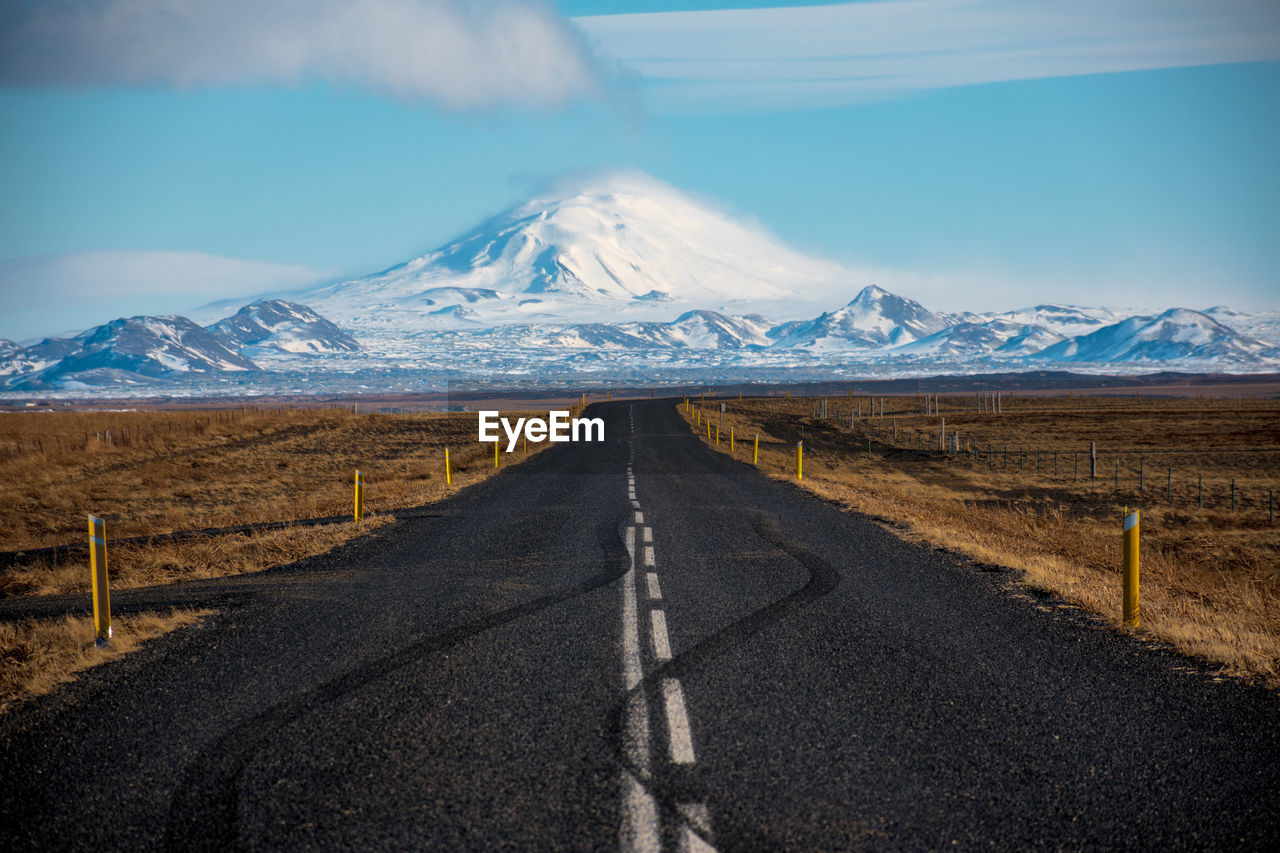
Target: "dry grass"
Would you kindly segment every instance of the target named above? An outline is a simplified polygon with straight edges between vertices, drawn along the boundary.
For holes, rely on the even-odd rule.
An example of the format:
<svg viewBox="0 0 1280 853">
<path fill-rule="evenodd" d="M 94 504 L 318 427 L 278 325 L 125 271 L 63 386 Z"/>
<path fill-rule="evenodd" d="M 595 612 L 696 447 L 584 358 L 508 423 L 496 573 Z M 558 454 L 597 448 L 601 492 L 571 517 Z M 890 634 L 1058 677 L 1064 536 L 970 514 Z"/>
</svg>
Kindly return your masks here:
<svg viewBox="0 0 1280 853">
<path fill-rule="evenodd" d="M 762 470 L 775 478 L 795 481 L 795 442 L 805 441 L 803 487 L 848 508 L 894 522 L 894 530 L 982 561 L 1021 570 L 1028 585 L 1045 589 L 1120 625 L 1120 517 L 1123 505 L 1142 508 L 1142 631 L 1239 675 L 1258 676 L 1280 686 L 1280 535 L 1268 520 L 1267 491 L 1277 487 L 1277 462 L 1280 458 L 1280 403 L 1273 401 L 1140 400 L 1135 398 L 1028 398 L 1005 401 L 1002 415 L 977 414 L 972 396 L 942 401 L 948 434 L 960 430 L 962 454 L 938 454 L 939 416 L 920 414 L 921 402 L 913 397 L 885 398 L 885 418 L 868 418 L 869 400 L 861 400 L 863 418 L 849 423 L 849 398 L 831 398 L 825 418 L 814 417 L 814 399 L 729 400 L 722 427 L 744 437 L 760 433 Z M 1098 442 L 1099 478 L 1088 481 L 1088 442 Z M 750 462 L 751 444 L 741 442 L 735 455 Z M 1121 487 L 1114 486 L 1114 458 L 1121 459 Z M 1236 480 L 1237 510 L 1230 510 L 1229 485 Z M 1197 476 L 1204 483 L 1205 507 L 1197 503 Z M 1076 480 L 1070 453 L 1079 453 L 1081 476 Z M 933 450 L 920 451 L 919 436 L 927 436 Z M 1147 479 L 1139 492 L 1138 459 Z M 1052 452 L 1058 451 L 1058 476 L 1052 469 Z M 1035 469 L 1035 448 L 1041 451 L 1039 474 Z M 1168 469 L 1174 470 L 1171 497 Z"/>
<path fill-rule="evenodd" d="M 112 642 L 106 647 L 97 647 L 94 642 L 95 633 L 92 618 L 72 616 L 51 620 L 26 620 L 16 623 L 0 623 L 0 714 L 19 701 L 49 692 L 57 686 L 71 680 L 77 672 L 120 657 L 135 650 L 150 639 L 198 622 L 213 611 L 175 609 L 167 612 L 141 614 L 114 621 Z"/>
<path fill-rule="evenodd" d="M 127 587 L 258 570 L 319 553 L 373 527 L 376 521 L 240 535 L 223 535 L 143 546 L 118 543 L 123 538 L 205 528 L 343 515 L 352 512 L 352 477 L 357 467 L 364 475 L 366 513 L 428 504 L 494 473 L 492 445 L 476 442 L 476 414 L 357 415 L 345 410 L 309 410 L 182 412 L 26 412 L 0 414 L 0 502 L 9 510 L 0 538 L 0 550 L 9 551 L 83 541 L 88 512 L 107 520 L 112 587 Z M 0 572 L 0 595 L 88 592 L 84 555 L 74 555 L 60 564 L 31 559 Z M 453 485 L 445 485 L 444 448 L 451 448 Z M 503 468 L 526 457 L 523 448 L 501 458 Z M 539 451 L 544 445 L 528 445 L 528 455 Z"/>
</svg>

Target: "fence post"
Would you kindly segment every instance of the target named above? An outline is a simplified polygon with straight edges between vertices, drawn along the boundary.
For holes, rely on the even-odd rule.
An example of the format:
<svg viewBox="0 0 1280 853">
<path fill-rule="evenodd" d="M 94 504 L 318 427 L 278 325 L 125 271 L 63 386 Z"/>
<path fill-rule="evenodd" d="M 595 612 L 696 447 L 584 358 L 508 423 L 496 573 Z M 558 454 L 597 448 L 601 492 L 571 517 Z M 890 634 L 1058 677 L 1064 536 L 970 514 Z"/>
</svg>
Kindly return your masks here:
<svg viewBox="0 0 1280 853">
<path fill-rule="evenodd" d="M 1090 443 L 1090 480 L 1092 481 L 1096 479 L 1096 464 L 1097 460 L 1096 453 L 1096 442 L 1092 441 Z"/>
<path fill-rule="evenodd" d="M 1125 515 L 1123 525 L 1123 575 L 1124 579 L 1123 604 L 1123 619 L 1127 626 L 1137 628 L 1139 623 L 1139 511 L 1135 510 Z"/>
<path fill-rule="evenodd" d="M 361 472 L 357 469 L 355 472 L 354 485 L 354 520 L 357 524 L 362 520 L 363 512 L 363 485 Z"/>
<path fill-rule="evenodd" d="M 112 635 L 107 564 L 107 554 L 105 522 L 91 513 L 88 517 L 90 560 L 96 643 L 99 647 L 107 645 Z"/>
<path fill-rule="evenodd" d="M 946 452 L 945 439 L 945 417 L 941 417 L 940 420 L 939 446 L 939 450 L 944 453 Z"/>
<path fill-rule="evenodd" d="M 797 454 L 796 458 L 797 464 L 797 479 L 802 479 L 803 446 L 803 442 L 801 441 L 797 443 Z"/>
</svg>

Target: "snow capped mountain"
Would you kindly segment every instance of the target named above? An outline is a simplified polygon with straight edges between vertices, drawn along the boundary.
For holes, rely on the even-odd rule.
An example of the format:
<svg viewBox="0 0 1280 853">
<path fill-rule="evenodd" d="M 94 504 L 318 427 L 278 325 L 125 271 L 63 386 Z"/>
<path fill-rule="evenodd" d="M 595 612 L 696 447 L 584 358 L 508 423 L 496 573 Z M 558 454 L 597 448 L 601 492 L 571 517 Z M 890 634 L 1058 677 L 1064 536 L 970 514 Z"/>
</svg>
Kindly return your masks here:
<svg viewBox="0 0 1280 853">
<path fill-rule="evenodd" d="M 761 230 L 743 224 L 644 174 L 615 175 L 541 195 L 486 222 L 445 247 L 375 275 L 323 287 L 301 296 L 306 303 L 361 335 L 439 326 L 429 315 L 457 318 L 457 313 L 440 315 L 441 309 L 463 304 L 475 314 L 466 319 L 487 324 L 507 323 L 664 321 L 681 309 L 744 313 L 807 302 L 834 288 L 843 273 L 837 265 L 808 258 L 785 247 Z"/>
<path fill-rule="evenodd" d="M 1280 367 L 1280 312 L 1244 314 L 1219 305 L 1203 313 L 1177 308 L 1160 314 L 1053 304 L 996 313 L 935 313 L 915 301 L 869 285 L 841 308 L 854 275 L 840 266 L 800 255 L 765 234 L 649 177 L 617 175 L 544 193 L 483 223 L 447 246 L 376 274 L 290 295 L 307 303 L 268 298 L 250 304 L 203 329 L 182 317 L 120 319 L 71 338 L 48 339 L 27 347 L 0 341 L 0 388 L 13 391 L 200 387 L 202 393 L 345 390 L 436 387 L 459 378 L 500 384 L 515 375 L 534 382 L 576 375 L 644 382 L 832 376 L 1026 369 L 1087 364 L 1089 370 L 1274 370 Z"/>
<path fill-rule="evenodd" d="M 1275 348 L 1261 341 L 1240 335 L 1203 313 L 1174 307 L 1156 316 L 1136 316 L 1071 340 L 1065 340 L 1046 348 L 1032 357 L 1039 361 L 1124 363 L 1181 360 L 1210 361 L 1231 364 L 1255 362 Z"/>
<path fill-rule="evenodd" d="M 975 357 L 988 356 L 1010 358 L 1021 357 L 1041 350 L 1055 343 L 1065 340 L 1063 336 L 1041 325 L 1019 323 L 1001 319 L 994 319 L 984 323 L 962 322 L 910 343 L 897 347 L 894 351 L 903 355 L 961 357 Z"/>
<path fill-rule="evenodd" d="M 777 346 L 788 348 L 801 347 L 815 351 L 836 351 L 864 349 L 878 349 L 906 344 L 946 328 L 947 324 L 942 317 L 929 311 L 915 301 L 895 295 L 876 286 L 867 286 L 844 308 L 823 314 L 811 321 L 785 324 L 768 333 Z"/>
<path fill-rule="evenodd" d="M 1224 306 L 1216 306 L 1202 312 L 1207 316 L 1241 334 L 1264 341 L 1273 345 L 1280 345 L 1280 311 L 1247 313 L 1243 313 Z"/>
<path fill-rule="evenodd" d="M 89 330 L 69 340 L 47 341 L 40 345 L 53 352 L 66 351 L 61 357 L 44 367 L 11 380 L 10 387 L 31 389 L 112 384 L 143 384 L 177 374 L 257 370 L 256 365 L 228 349 L 209 333 L 186 318 L 177 316 L 159 317 L 137 316 L 130 318 L 121 318 Z"/>
<path fill-rule="evenodd" d="M 681 346 L 696 349 L 711 349 L 740 348 L 752 346 L 763 347 L 770 345 L 767 333 L 773 324 L 758 314 L 731 317 L 712 311 L 700 310 L 683 313 L 673 322 L 666 325 L 672 341 Z"/>
<path fill-rule="evenodd" d="M 1119 312 L 1109 309 L 1050 304 L 986 315 L 982 320 L 1000 320 L 1024 326 L 1041 326 L 1066 337 L 1075 337 L 1123 320 L 1138 312 Z"/>
<path fill-rule="evenodd" d="M 35 344 L 27 347 L 18 347 L 5 354 L 0 354 L 0 377 L 8 377 L 7 382 L 13 382 L 15 377 L 36 373 L 55 363 L 78 349 L 77 345 L 69 339 L 46 338 Z"/>
<path fill-rule="evenodd" d="M 207 331 L 228 348 L 238 352 L 272 350 L 285 353 L 302 354 L 318 354 L 360 351 L 360 346 L 350 335 L 305 305 L 276 299 L 265 299 L 246 305 L 235 314 L 207 327 Z"/>
</svg>

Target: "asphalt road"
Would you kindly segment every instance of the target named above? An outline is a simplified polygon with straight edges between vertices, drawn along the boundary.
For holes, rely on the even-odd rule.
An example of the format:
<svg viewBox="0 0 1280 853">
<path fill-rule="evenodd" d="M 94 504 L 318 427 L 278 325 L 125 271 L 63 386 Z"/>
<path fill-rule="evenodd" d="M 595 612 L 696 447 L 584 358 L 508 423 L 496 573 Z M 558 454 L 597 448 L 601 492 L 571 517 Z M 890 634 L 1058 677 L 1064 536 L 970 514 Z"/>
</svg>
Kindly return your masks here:
<svg viewBox="0 0 1280 853">
<path fill-rule="evenodd" d="M 690 849 L 1182 848 L 1275 847 L 1280 833 L 1280 698 L 1103 627 L 1086 615 L 1014 592 L 1010 577 L 896 537 L 699 445 L 665 401 L 594 405 L 607 422 L 605 442 L 559 446 L 454 498 L 324 556 L 252 577 L 140 592 L 124 598 L 136 607 L 172 600 L 221 606 L 220 614 L 0 717 L 0 850 L 133 848 Z"/>
</svg>

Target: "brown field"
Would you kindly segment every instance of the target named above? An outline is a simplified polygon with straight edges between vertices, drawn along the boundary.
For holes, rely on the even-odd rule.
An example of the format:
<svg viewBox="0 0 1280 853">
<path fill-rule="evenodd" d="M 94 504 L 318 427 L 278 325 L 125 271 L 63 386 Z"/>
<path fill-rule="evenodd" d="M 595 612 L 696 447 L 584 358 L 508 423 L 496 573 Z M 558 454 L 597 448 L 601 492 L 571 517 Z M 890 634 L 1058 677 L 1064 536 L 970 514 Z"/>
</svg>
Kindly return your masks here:
<svg viewBox="0 0 1280 853">
<path fill-rule="evenodd" d="M 494 472 L 492 446 L 476 442 L 476 414 L 358 415 L 343 409 L 253 411 L 248 409 L 205 412 L 43 412 L 0 414 L 0 500 L 8 511 L 0 539 L 0 552 L 84 541 L 89 512 L 107 520 L 108 541 L 187 530 L 351 514 L 354 470 L 363 471 L 366 513 L 427 504 Z M 253 571 L 325 551 L 382 521 L 369 518 L 359 526 L 349 523 L 136 545 L 115 543 L 108 554 L 113 588 Z M 0 570 L 0 595 L 89 592 L 86 559 L 82 552 L 53 564 L 41 557 Z M 451 448 L 453 486 L 445 486 L 444 448 Z M 523 448 L 500 459 L 504 467 L 526 457 Z M 529 455 L 542 448 L 530 444 Z"/>
<path fill-rule="evenodd" d="M 44 694 L 74 677 L 75 673 L 122 656 L 135 650 L 150 639 L 195 623 L 213 611 L 174 609 L 166 612 L 139 614 L 114 621 L 112 641 L 105 647 L 97 647 L 92 640 L 94 630 L 92 618 L 68 615 L 60 619 L 26 620 L 15 623 L 0 623 L 0 714 L 22 699 Z"/>
<path fill-rule="evenodd" d="M 391 521 L 385 516 L 336 523 L 146 543 L 121 542 L 124 538 L 265 522 L 289 521 L 352 514 L 354 469 L 363 471 L 366 513 L 420 506 L 487 477 L 495 471 L 491 445 L 476 442 L 476 414 L 357 415 L 348 409 L 313 409 L 92 412 L 0 412 L 0 501 L 7 510 L 0 545 L 5 552 L 84 542 L 89 512 L 107 520 L 109 580 L 115 589 L 258 571 L 318 554 Z M 115 634 L 108 649 L 94 647 L 92 620 L 84 617 L 0 623 L 0 710 L 70 679 L 73 673 L 129 652 L 146 639 L 196 621 L 204 612 L 141 613 L 114 622 Z M 0 567 L 0 596 L 90 593 L 87 552 L 79 551 L 55 559 L 33 554 Z M 504 468 L 545 447 L 545 443 L 500 456 Z M 445 485 L 444 448 L 451 450 L 453 485 Z"/>
<path fill-rule="evenodd" d="M 1133 396 L 1002 398 L 1001 414 L 980 413 L 974 396 L 941 398 L 940 414 L 923 414 L 924 400 L 914 395 L 884 398 L 884 418 L 869 398 L 827 397 L 825 418 L 817 398 L 728 400 L 722 417 L 716 400 L 700 404 L 713 427 L 723 416 L 721 452 L 728 452 L 728 430 L 735 431 L 737 457 L 750 463 L 754 434 L 760 437 L 760 468 L 773 477 L 795 481 L 797 442 L 804 441 L 803 487 L 844 506 L 881 518 L 901 534 L 966 554 L 979 562 L 1020 569 L 1029 587 L 1051 591 L 1120 625 L 1120 519 L 1124 506 L 1142 510 L 1142 632 L 1240 675 L 1261 677 L 1280 686 L 1280 529 L 1272 523 L 1270 495 L 1280 490 L 1280 400 L 1154 399 Z M 947 449 L 958 431 L 960 453 L 938 452 L 941 419 L 946 421 Z M 1089 479 L 1089 442 L 1097 443 L 1097 477 Z"/>
</svg>

